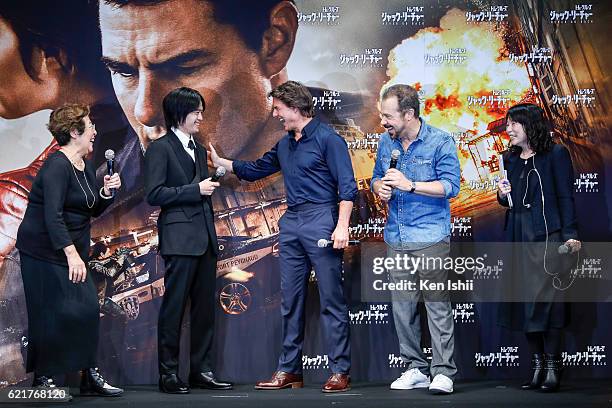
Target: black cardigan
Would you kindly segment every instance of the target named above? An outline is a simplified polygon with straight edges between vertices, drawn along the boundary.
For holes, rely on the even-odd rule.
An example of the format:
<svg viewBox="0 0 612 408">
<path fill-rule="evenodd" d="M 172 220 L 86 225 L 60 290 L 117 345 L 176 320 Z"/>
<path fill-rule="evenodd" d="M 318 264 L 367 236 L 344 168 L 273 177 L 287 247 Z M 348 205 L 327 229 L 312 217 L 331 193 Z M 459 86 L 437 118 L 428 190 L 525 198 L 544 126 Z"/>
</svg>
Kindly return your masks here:
<svg viewBox="0 0 612 408">
<path fill-rule="evenodd" d="M 544 208 L 549 234 L 560 230 L 562 240 L 577 239 L 577 222 L 574 199 L 574 171 L 568 150 L 562 145 L 554 144 L 552 149 L 545 153 L 539 153 L 534 156 L 535 166 L 539 173 L 542 181 L 542 187 L 544 194 Z M 540 184 L 537 180 L 537 176 L 532 172 L 530 177 L 528 201 L 531 205 L 530 210 L 533 222 L 533 228 L 537 238 L 543 238 L 546 232 L 542 210 L 542 204 Z M 520 166 L 516 165 L 520 158 L 520 153 L 506 153 L 503 158 L 505 168 L 508 174 L 508 178 L 512 186 L 517 186 L 520 175 Z M 506 239 L 511 242 L 513 235 L 514 211 L 507 209 L 505 223 Z M 500 199 L 498 194 L 498 202 L 508 208 L 508 198 Z M 514 206 L 522 205 L 522 196 L 513 199 Z"/>
<path fill-rule="evenodd" d="M 62 249 L 73 244 L 84 262 L 89 259 L 90 235 L 90 221 L 92 216 L 98 216 L 112 203 L 113 199 L 104 199 L 100 197 L 100 186 L 96 184 L 94 165 L 85 159 L 85 171 L 81 172 L 73 168 L 72 164 L 62 151 L 57 151 L 48 157 L 35 178 L 29 197 L 28 207 L 18 231 L 16 246 L 22 252 L 39 259 L 58 264 L 67 265 L 67 258 Z M 84 188 L 91 206 L 93 197 L 85 182 L 84 175 L 96 199 L 92 208 L 88 208 L 83 190 Z"/>
</svg>

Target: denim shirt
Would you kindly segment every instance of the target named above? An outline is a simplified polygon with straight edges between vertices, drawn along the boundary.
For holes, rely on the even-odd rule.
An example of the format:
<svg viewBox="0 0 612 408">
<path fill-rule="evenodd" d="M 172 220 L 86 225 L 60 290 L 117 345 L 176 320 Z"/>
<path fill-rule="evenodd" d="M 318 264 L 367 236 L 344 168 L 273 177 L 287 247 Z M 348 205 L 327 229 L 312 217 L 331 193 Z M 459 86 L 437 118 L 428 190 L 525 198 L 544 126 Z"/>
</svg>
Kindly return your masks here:
<svg viewBox="0 0 612 408">
<path fill-rule="evenodd" d="M 450 236 L 450 210 L 449 199 L 458 195 L 460 184 L 460 166 L 454 141 L 448 133 L 429 125 L 421 118 L 421 128 L 415 141 L 404 151 L 400 140 L 392 138 L 387 132 L 381 135 L 378 147 L 377 156 L 373 172 L 371 188 L 373 192 L 373 183 L 383 177 L 390 166 L 391 153 L 395 148 L 401 152 L 396 168 L 401 171 L 408 180 L 419 182 L 439 181 L 444 187 L 445 197 L 430 197 L 394 188 L 388 204 L 389 208 L 387 221 L 384 233 L 385 243 L 396 249 L 420 249 L 444 240 L 448 241 Z"/>
</svg>

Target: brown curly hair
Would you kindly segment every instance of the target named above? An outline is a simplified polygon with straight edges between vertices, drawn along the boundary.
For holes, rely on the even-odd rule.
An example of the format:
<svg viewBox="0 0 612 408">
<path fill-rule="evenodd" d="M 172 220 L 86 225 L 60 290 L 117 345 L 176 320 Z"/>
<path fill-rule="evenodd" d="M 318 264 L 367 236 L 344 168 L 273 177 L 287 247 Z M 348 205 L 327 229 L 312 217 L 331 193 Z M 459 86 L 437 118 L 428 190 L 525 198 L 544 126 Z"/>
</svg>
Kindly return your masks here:
<svg viewBox="0 0 612 408">
<path fill-rule="evenodd" d="M 85 131 L 85 125 L 84 118 L 89 115 L 90 111 L 89 106 L 81 104 L 67 104 L 59 108 L 58 108 L 51 112 L 49 122 L 47 127 L 60 146 L 67 145 L 71 140 L 70 132 L 75 129 L 80 135 Z"/>
</svg>

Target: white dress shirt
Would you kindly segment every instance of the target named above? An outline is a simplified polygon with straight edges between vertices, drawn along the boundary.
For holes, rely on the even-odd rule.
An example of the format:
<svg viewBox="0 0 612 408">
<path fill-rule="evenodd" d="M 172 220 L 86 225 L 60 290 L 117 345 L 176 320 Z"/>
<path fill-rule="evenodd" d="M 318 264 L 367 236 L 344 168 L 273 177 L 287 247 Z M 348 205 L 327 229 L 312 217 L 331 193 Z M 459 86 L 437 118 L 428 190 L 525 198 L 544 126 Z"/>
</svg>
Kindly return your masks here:
<svg viewBox="0 0 612 408">
<path fill-rule="evenodd" d="M 182 145 L 184 149 L 189 155 L 195 163 L 195 149 L 190 149 L 188 146 L 189 141 L 193 139 L 191 135 L 187 134 L 179 129 L 173 127 L 172 130 L 177 136 Z M 193 141 L 195 147 L 195 140 L 194 142 Z"/>
</svg>

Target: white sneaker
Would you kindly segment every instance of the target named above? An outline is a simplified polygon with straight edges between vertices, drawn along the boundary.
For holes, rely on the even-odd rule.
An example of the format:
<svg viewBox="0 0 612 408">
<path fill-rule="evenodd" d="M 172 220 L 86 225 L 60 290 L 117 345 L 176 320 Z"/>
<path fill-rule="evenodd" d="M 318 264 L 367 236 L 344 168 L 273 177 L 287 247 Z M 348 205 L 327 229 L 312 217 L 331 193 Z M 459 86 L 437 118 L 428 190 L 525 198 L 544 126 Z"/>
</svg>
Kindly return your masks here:
<svg viewBox="0 0 612 408">
<path fill-rule="evenodd" d="M 418 368 L 414 368 L 405 371 L 402 375 L 391 384 L 390 389 L 397 390 L 405 390 L 419 388 L 426 388 L 430 385 L 430 381 L 429 377 L 424 375 Z"/>
<path fill-rule="evenodd" d="M 434 394 L 451 394 L 453 391 L 453 380 L 446 376 L 442 374 L 437 374 L 429 386 L 429 391 Z"/>
</svg>

